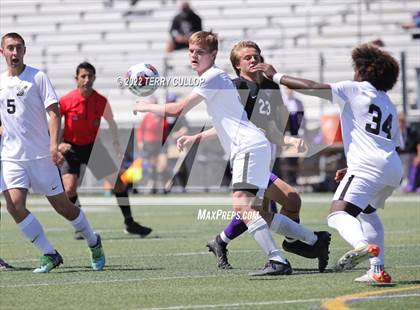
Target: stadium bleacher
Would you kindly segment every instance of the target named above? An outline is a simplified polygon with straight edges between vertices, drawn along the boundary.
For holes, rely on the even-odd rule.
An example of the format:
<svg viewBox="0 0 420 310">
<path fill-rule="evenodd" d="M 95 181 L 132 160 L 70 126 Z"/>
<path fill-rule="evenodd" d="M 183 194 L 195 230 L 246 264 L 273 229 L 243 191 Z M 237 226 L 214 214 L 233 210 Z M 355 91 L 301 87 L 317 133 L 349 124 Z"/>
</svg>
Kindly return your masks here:
<svg viewBox="0 0 420 310">
<path fill-rule="evenodd" d="M 410 35 L 399 26 L 410 19 L 412 13 L 420 9 L 418 0 L 389 1 L 321 0 L 278 1 L 272 0 L 207 0 L 203 1 L 191 0 L 191 5 L 202 18 L 205 29 L 211 29 L 220 35 L 220 49 L 217 64 L 233 74 L 229 61 L 229 52 L 233 44 L 240 39 L 252 39 L 259 43 L 267 60 L 286 73 L 317 79 L 322 75 L 328 82 L 353 78 L 349 55 L 351 48 L 358 43 L 380 38 L 385 42 L 386 48 L 398 58 L 403 50 L 407 57 L 407 92 L 409 104 L 415 102 L 417 94 L 414 67 L 420 67 L 420 42 L 411 39 Z M 34 0 L 17 1 L 3 0 L 0 5 L 1 33 L 12 31 L 20 32 L 26 38 L 28 49 L 27 62 L 48 72 L 60 96 L 74 86 L 73 73 L 75 66 L 83 60 L 92 61 L 98 70 L 97 89 L 110 97 L 117 119 L 121 123 L 130 123 L 132 119 L 126 92 L 118 88 L 115 81 L 118 75 L 123 75 L 129 66 L 138 62 L 152 62 L 160 71 L 170 75 L 192 75 L 185 51 L 176 52 L 168 55 L 164 52 L 171 18 L 175 15 L 181 1 L 149 0 L 138 1 L 137 5 L 132 7 L 128 1 L 115 0 L 112 5 L 106 5 L 106 1 Z M 390 94 L 396 104 L 402 106 L 400 82 Z M 326 65 L 320 68 L 320 56 L 322 52 Z M 311 114 L 318 119 L 319 113 Z M 163 97 L 164 90 L 157 93 Z"/>
</svg>

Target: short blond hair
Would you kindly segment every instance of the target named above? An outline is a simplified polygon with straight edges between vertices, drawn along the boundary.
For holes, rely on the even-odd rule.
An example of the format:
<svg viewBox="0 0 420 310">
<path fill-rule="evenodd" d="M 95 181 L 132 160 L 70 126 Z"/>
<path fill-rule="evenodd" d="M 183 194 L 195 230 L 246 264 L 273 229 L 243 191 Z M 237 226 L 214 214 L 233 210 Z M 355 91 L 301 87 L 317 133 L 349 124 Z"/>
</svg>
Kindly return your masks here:
<svg viewBox="0 0 420 310">
<path fill-rule="evenodd" d="M 200 46 L 204 48 L 210 52 L 217 51 L 218 49 L 218 38 L 216 33 L 205 31 L 199 31 L 194 33 L 193 33 L 189 39 L 189 44 L 195 44 Z"/>
<path fill-rule="evenodd" d="M 239 52 L 244 48 L 254 48 L 260 55 L 261 57 L 261 50 L 259 46 L 253 41 L 246 40 L 242 40 L 235 44 L 231 51 L 230 56 L 230 60 L 234 70 L 238 77 L 239 75 L 240 77 L 240 70 L 236 68 L 240 61 L 240 57 Z"/>
</svg>

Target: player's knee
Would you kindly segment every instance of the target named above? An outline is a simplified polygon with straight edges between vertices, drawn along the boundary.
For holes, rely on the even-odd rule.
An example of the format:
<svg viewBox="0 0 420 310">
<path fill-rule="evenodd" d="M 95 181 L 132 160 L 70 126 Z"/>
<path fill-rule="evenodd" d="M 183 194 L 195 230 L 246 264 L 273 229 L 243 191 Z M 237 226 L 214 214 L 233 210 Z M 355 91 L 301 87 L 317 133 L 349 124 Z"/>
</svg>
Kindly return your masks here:
<svg viewBox="0 0 420 310">
<path fill-rule="evenodd" d="M 22 208 L 18 205 L 13 203 L 7 203 L 6 207 L 8 212 L 13 216 L 11 217 L 14 217 L 19 214 L 19 210 Z"/>
<path fill-rule="evenodd" d="M 241 212 L 246 211 L 251 209 L 251 205 L 250 201 L 251 197 L 248 196 L 250 195 L 243 191 L 235 191 L 233 194 L 233 207 L 234 211 L 239 212 Z"/>
<path fill-rule="evenodd" d="M 288 204 L 285 206 L 284 207 L 289 211 L 294 213 L 298 213 L 300 212 L 301 204 L 301 199 L 298 193 L 297 192 L 293 192 L 288 194 Z"/>
<path fill-rule="evenodd" d="M 67 174 L 62 177 L 62 178 L 65 191 L 68 196 L 69 194 L 69 197 L 75 196 L 76 195 L 77 185 L 77 176 L 71 175 L 72 174 Z"/>
</svg>

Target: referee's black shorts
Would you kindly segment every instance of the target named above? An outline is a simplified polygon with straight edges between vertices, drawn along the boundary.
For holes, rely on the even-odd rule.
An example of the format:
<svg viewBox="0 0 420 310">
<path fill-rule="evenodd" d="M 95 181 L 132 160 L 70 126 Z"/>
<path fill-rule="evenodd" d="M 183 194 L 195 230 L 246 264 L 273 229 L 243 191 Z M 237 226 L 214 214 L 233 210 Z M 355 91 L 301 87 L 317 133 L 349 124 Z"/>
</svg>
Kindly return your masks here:
<svg viewBox="0 0 420 310">
<path fill-rule="evenodd" d="M 71 148 L 64 156 L 65 160 L 64 164 L 60 168 L 62 175 L 67 174 L 76 174 L 79 178 L 81 171 L 81 167 L 83 164 L 87 166 L 95 177 L 98 180 L 115 173 L 119 170 L 115 164 L 108 151 L 99 139 L 94 143 L 83 145 L 78 145 L 67 142 L 64 142 L 71 144 Z M 93 148 L 95 148 L 94 157 L 90 158 Z"/>
</svg>

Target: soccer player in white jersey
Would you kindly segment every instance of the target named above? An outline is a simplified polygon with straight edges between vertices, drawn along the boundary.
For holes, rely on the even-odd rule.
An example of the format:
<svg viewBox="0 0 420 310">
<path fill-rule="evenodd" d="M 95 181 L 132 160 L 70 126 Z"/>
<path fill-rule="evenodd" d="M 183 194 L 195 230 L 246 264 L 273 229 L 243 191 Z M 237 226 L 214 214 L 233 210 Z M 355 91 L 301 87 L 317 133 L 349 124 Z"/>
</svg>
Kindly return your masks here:
<svg viewBox="0 0 420 310">
<path fill-rule="evenodd" d="M 339 259 L 336 269 L 341 270 L 351 269 L 363 260 L 370 258 L 371 267 L 365 275 L 354 280 L 358 282 L 372 282 L 389 283 L 392 279 L 384 269 L 384 228 L 376 212 L 378 208 L 383 208 L 386 200 L 399 185 L 403 174 L 401 161 L 396 150 L 399 145 L 399 130 L 396 109 L 386 92 L 392 88 L 397 80 L 399 72 L 398 62 L 388 53 L 370 44 L 363 44 L 353 49 L 352 54 L 354 73 L 354 80 L 328 84 L 323 84 L 279 74 L 271 65 L 263 64 L 256 65 L 253 70 L 261 70 L 271 79 L 288 87 L 331 100 L 340 106 L 341 122 L 343 141 L 347 162 L 347 171 L 337 171 L 336 179 L 341 181 L 335 193 L 328 219 L 328 225 L 336 230 L 354 249 L 348 252 Z"/>
<path fill-rule="evenodd" d="M 105 263 L 105 258 L 101 242 L 100 236 L 94 233 L 87 219 L 82 211 L 70 202 L 64 191 L 57 165 L 61 164 L 63 157 L 58 151 L 58 141 L 60 125 L 60 115 L 57 97 L 50 81 L 44 73 L 35 68 L 25 65 L 24 58 L 26 51 L 24 39 L 18 33 L 9 33 L 2 36 L 0 52 L 4 57 L 8 68 L 0 77 L 0 116 L 3 132 L 1 143 L 1 189 L 5 197 L 7 209 L 27 239 L 37 247 L 42 253 L 40 267 L 35 269 L 34 273 L 46 273 L 63 263 L 63 259 L 48 240 L 39 221 L 26 207 L 26 199 L 29 187 L 35 192 L 44 194 L 57 212 L 69 221 L 73 227 L 83 235 L 91 251 L 91 265 L 94 270 L 103 270 Z M 48 123 L 46 113 L 50 119 Z"/>
<path fill-rule="evenodd" d="M 201 31 L 193 34 L 189 40 L 189 57 L 192 68 L 205 81 L 202 85 L 195 87 L 189 95 L 177 102 L 164 105 L 157 105 L 143 102 L 139 102 L 134 112 L 151 112 L 163 115 L 176 116 L 191 109 L 202 101 L 206 103 L 208 113 L 212 118 L 214 128 L 200 133 L 198 139 L 206 139 L 218 137 L 226 153 L 230 155 L 232 171 L 233 197 L 233 209 L 239 213 L 241 218 L 247 226 L 250 233 L 267 255 L 269 260 L 265 267 L 253 275 L 271 275 L 292 274 L 292 269 L 288 261 L 282 257 L 271 235 L 270 230 L 283 234 L 285 230 L 293 237 L 313 244 L 317 237 L 313 232 L 303 227 L 286 217 L 279 214 L 274 215 L 261 209 L 261 199 L 269 181 L 271 153 L 270 144 L 261 131 L 248 120 L 237 90 L 228 75 L 222 70 L 215 66 L 215 61 L 218 49 L 218 43 L 217 36 L 211 32 Z"/>
</svg>

